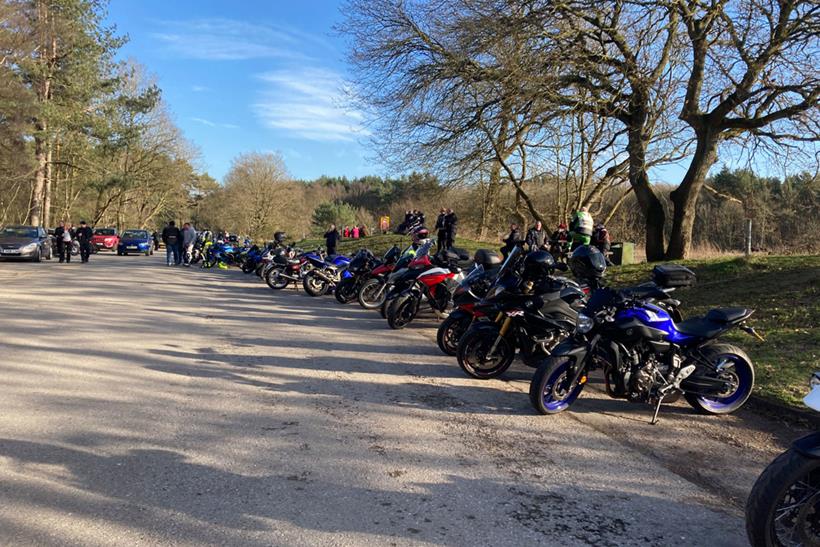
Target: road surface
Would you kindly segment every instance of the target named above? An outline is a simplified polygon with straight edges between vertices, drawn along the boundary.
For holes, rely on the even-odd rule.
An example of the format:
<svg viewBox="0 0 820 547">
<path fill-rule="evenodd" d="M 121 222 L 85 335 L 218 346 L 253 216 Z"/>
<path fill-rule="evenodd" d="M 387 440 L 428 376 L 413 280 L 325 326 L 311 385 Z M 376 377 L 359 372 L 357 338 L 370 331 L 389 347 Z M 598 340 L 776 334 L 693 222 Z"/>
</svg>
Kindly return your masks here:
<svg viewBox="0 0 820 547">
<path fill-rule="evenodd" d="M 683 404 L 664 411 L 658 426 L 650 426 L 650 408 L 611 400 L 589 389 L 571 412 L 550 418 L 533 415 L 526 393 L 530 370 L 517 365 L 504 381 L 473 381 L 435 347 L 433 321 L 392 332 L 378 314 L 291 290 L 274 293 L 255 277 L 238 272 L 165 267 L 160 257 L 94 255 L 90 264 L 0 263 L 0 372 L 4 381 L 0 419 L 0 545 L 636 545 L 745 545 L 741 505 L 755 477 L 791 434 L 771 433 L 783 429 L 750 413 L 722 418 L 696 416 Z"/>
</svg>

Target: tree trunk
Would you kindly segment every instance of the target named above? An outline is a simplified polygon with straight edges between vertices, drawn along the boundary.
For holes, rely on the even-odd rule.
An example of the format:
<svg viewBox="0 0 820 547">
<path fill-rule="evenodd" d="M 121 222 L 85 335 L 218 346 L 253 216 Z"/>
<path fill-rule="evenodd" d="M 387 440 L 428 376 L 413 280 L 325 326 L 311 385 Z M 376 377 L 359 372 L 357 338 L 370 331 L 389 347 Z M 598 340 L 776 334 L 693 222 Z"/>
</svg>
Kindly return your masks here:
<svg viewBox="0 0 820 547">
<path fill-rule="evenodd" d="M 500 178 L 501 166 L 499 162 L 494 161 L 491 167 L 488 185 L 484 197 L 479 232 L 479 240 L 485 240 L 487 236 L 487 231 L 489 227 L 494 225 L 498 199 L 501 189 Z"/>
<path fill-rule="evenodd" d="M 35 177 L 32 193 L 31 210 L 29 222 L 34 226 L 40 226 L 42 221 L 43 209 L 43 192 L 46 178 L 47 164 L 47 145 L 42 137 L 35 136 L 35 155 L 37 167 L 36 166 Z M 44 132 L 45 128 L 43 125 L 42 129 Z"/>
<path fill-rule="evenodd" d="M 688 170 L 682 182 L 670 195 L 671 200 L 674 206 L 673 221 L 666 258 L 671 259 L 684 259 L 690 252 L 697 203 L 700 192 L 704 185 L 709 170 L 717 159 L 717 138 L 707 129 L 697 134 L 697 145 Z"/>
<path fill-rule="evenodd" d="M 665 255 L 664 250 L 664 238 L 665 214 L 662 203 L 651 187 L 646 169 L 646 155 L 647 139 L 644 138 L 643 126 L 638 115 L 638 124 L 633 120 L 628 131 L 629 180 L 645 219 L 645 235 L 646 239 L 645 248 L 647 261 L 651 262 L 663 260 Z"/>
<path fill-rule="evenodd" d="M 47 227 L 51 224 L 51 212 L 52 190 L 53 172 L 54 172 L 52 160 L 53 158 L 52 147 L 48 146 L 46 157 L 45 183 L 44 187 L 43 208 L 43 215 L 42 224 Z"/>
</svg>

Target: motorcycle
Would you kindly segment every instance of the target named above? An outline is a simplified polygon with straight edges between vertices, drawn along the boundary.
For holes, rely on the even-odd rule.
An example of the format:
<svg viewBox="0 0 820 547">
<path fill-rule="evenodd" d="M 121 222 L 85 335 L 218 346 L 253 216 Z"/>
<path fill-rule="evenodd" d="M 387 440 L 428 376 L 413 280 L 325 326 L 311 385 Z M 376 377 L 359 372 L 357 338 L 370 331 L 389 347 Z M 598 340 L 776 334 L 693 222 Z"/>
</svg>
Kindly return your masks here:
<svg viewBox="0 0 820 547">
<path fill-rule="evenodd" d="M 542 414 L 555 414 L 567 409 L 577 399 L 587 382 L 589 372 L 598 368 L 603 369 L 607 394 L 611 397 L 646 403 L 655 406 L 651 423 L 656 423 L 661 404 L 669 398 L 682 395 L 691 406 L 701 413 L 728 414 L 741 408 L 751 394 L 754 383 L 754 370 L 752 362 L 743 350 L 733 345 L 717 342 L 718 338 L 732 329 L 739 328 L 763 341 L 762 337 L 747 323 L 754 310 L 739 308 L 714 308 L 704 316 L 675 322 L 666 305 L 658 304 L 669 299 L 669 290 L 694 284 L 695 274 L 683 266 L 655 266 L 652 284 L 619 290 L 603 287 L 596 289 L 579 316 L 574 336 L 561 343 L 539 367 L 531 383 L 529 395 L 533 407 Z"/>
<path fill-rule="evenodd" d="M 434 257 L 433 267 L 419 274 L 412 283 L 393 299 L 392 303 L 387 309 L 386 318 L 391 329 L 401 329 L 411 322 L 417 315 L 422 302 L 426 301 L 434 312 L 440 317 L 446 312 L 452 300 L 452 295 L 465 275 L 462 268 L 470 266 L 462 263 L 468 259 L 468 255 L 450 249 L 441 252 Z"/>
<path fill-rule="evenodd" d="M 553 348 L 574 330 L 578 314 L 586 297 L 584 290 L 578 283 L 565 278 L 552 276 L 557 265 L 550 256 L 550 275 L 537 283 L 526 281 L 513 269 L 497 280 L 490 292 L 474 308 L 486 316 L 497 317 L 499 321 L 475 323 L 462 337 L 457 347 L 457 357 L 459 365 L 465 373 L 474 378 L 483 379 L 495 378 L 506 372 L 519 352 L 525 365 L 535 367 L 540 360 L 549 355 Z"/>
<path fill-rule="evenodd" d="M 401 255 L 395 263 L 386 262 L 374 268 L 370 273 L 368 278 L 364 281 L 359 289 L 357 296 L 358 301 L 361 307 L 365 309 L 374 309 L 381 308 L 383 304 L 389 289 L 388 279 L 393 272 L 405 269 L 415 257 L 416 253 L 416 249 L 411 245 L 401 253 Z"/>
<path fill-rule="evenodd" d="M 820 529 L 818 525 L 817 506 L 820 495 L 820 432 L 815 432 L 794 441 L 791 447 L 770 463 L 754 484 L 746 504 L 746 525 L 748 538 L 752 547 L 820 545 Z M 820 372 L 815 372 L 810 381 L 810 392 L 803 400 L 805 405 L 820 413 Z"/>
<path fill-rule="evenodd" d="M 334 296 L 339 303 L 346 304 L 357 298 L 362 285 L 370 279 L 371 273 L 374 269 L 386 264 L 395 264 L 399 256 L 401 250 L 396 246 L 392 246 L 385 254 L 382 259 L 377 259 L 373 253 L 366 249 L 359 250 L 349 264 L 348 270 L 351 274 L 351 277 L 345 278 L 339 283 L 334 292 Z"/>
<path fill-rule="evenodd" d="M 387 311 L 397 297 L 404 291 L 412 286 L 416 278 L 425 271 L 435 266 L 428 253 L 433 244 L 433 240 L 427 240 L 416 251 L 414 255 L 405 268 L 397 268 L 386 278 L 385 285 L 386 292 L 380 308 L 380 313 L 383 319 L 387 319 Z"/>
<path fill-rule="evenodd" d="M 484 317 L 482 313 L 475 310 L 475 305 L 486 295 L 496 278 L 503 270 L 500 259 L 496 253 L 484 250 L 478 250 L 474 258 L 477 266 L 469 275 L 467 275 L 453 294 L 453 302 L 454 308 L 442 322 L 437 331 L 437 344 L 443 353 L 447 355 L 456 356 L 458 342 L 476 319 L 480 319 Z"/>
<path fill-rule="evenodd" d="M 290 247 L 275 248 L 271 253 L 269 264 L 263 270 L 261 276 L 270 288 L 276 290 L 284 289 L 291 283 L 297 284 L 302 282 L 304 276 L 312 267 L 313 262 L 309 261 L 307 257 L 313 257 L 315 261 L 324 262 L 324 256 L 320 250 L 306 252 Z"/>
<path fill-rule="evenodd" d="M 307 255 L 306 259 L 314 267 L 302 277 L 302 281 L 305 292 L 311 296 L 316 297 L 324 295 L 335 288 L 342 279 L 351 277 L 351 273 L 347 269 L 351 260 L 343 255 L 335 255 L 330 260 L 312 255 Z"/>
</svg>

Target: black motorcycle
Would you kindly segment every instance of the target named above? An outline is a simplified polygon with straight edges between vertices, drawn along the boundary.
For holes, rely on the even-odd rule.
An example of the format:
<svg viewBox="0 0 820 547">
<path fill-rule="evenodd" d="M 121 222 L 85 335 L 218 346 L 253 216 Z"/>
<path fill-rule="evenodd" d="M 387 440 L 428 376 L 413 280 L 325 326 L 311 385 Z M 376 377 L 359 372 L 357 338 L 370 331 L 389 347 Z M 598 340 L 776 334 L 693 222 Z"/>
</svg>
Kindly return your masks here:
<svg viewBox="0 0 820 547">
<path fill-rule="evenodd" d="M 652 423 L 656 422 L 659 409 L 665 400 L 681 395 L 698 411 L 711 414 L 728 414 L 740 408 L 750 396 L 754 383 L 754 369 L 751 361 L 744 351 L 735 346 L 716 342 L 717 338 L 736 327 L 759 337 L 746 322 L 754 311 L 740 308 L 714 309 L 704 316 L 676 322 L 664 301 L 670 301 L 668 290 L 694 284 L 694 273 L 680 266 L 667 266 L 654 269 L 654 284 L 619 290 L 603 287 L 595 290 L 579 316 L 574 336 L 559 345 L 539 367 L 530 385 L 530 402 L 541 414 L 555 414 L 568 408 L 579 396 L 592 369 L 603 369 L 607 393 L 612 397 L 647 403 L 655 407 Z M 605 260 L 598 250 L 587 254 L 604 269 Z"/>
<path fill-rule="evenodd" d="M 351 273 L 351 277 L 345 278 L 338 284 L 334 293 L 335 298 L 339 303 L 346 304 L 356 299 L 362 286 L 371 278 L 371 272 L 380 265 L 395 263 L 398 259 L 402 249 L 394 245 L 385 254 L 382 259 L 378 259 L 372 252 L 367 249 L 362 249 L 355 254 L 351 260 L 347 271 Z"/>
<path fill-rule="evenodd" d="M 759 477 L 753 487 L 746 504 L 746 524 L 749 541 L 753 547 L 789 546 L 803 545 L 808 546 L 820 545 L 820 516 L 817 511 L 820 500 L 820 432 L 815 432 L 795 441 L 789 449 L 771 462 Z M 814 372 L 810 383 L 811 391 L 804 399 L 804 403 L 815 411 L 820 411 L 820 373 Z"/>
</svg>

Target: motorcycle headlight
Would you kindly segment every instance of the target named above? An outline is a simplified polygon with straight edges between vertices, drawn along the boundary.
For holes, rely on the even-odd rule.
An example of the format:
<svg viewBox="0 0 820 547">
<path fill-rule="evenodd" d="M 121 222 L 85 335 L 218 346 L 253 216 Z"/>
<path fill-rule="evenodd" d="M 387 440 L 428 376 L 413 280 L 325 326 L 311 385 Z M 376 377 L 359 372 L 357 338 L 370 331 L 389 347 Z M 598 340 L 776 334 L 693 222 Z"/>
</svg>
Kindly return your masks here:
<svg viewBox="0 0 820 547">
<path fill-rule="evenodd" d="M 584 334 L 588 332 L 593 328 L 594 324 L 594 319 L 582 313 L 579 313 L 577 320 L 576 329 L 578 333 Z"/>
<path fill-rule="evenodd" d="M 813 389 L 819 386 L 820 386 L 820 372 L 814 372 L 810 380 L 810 389 Z"/>
</svg>

